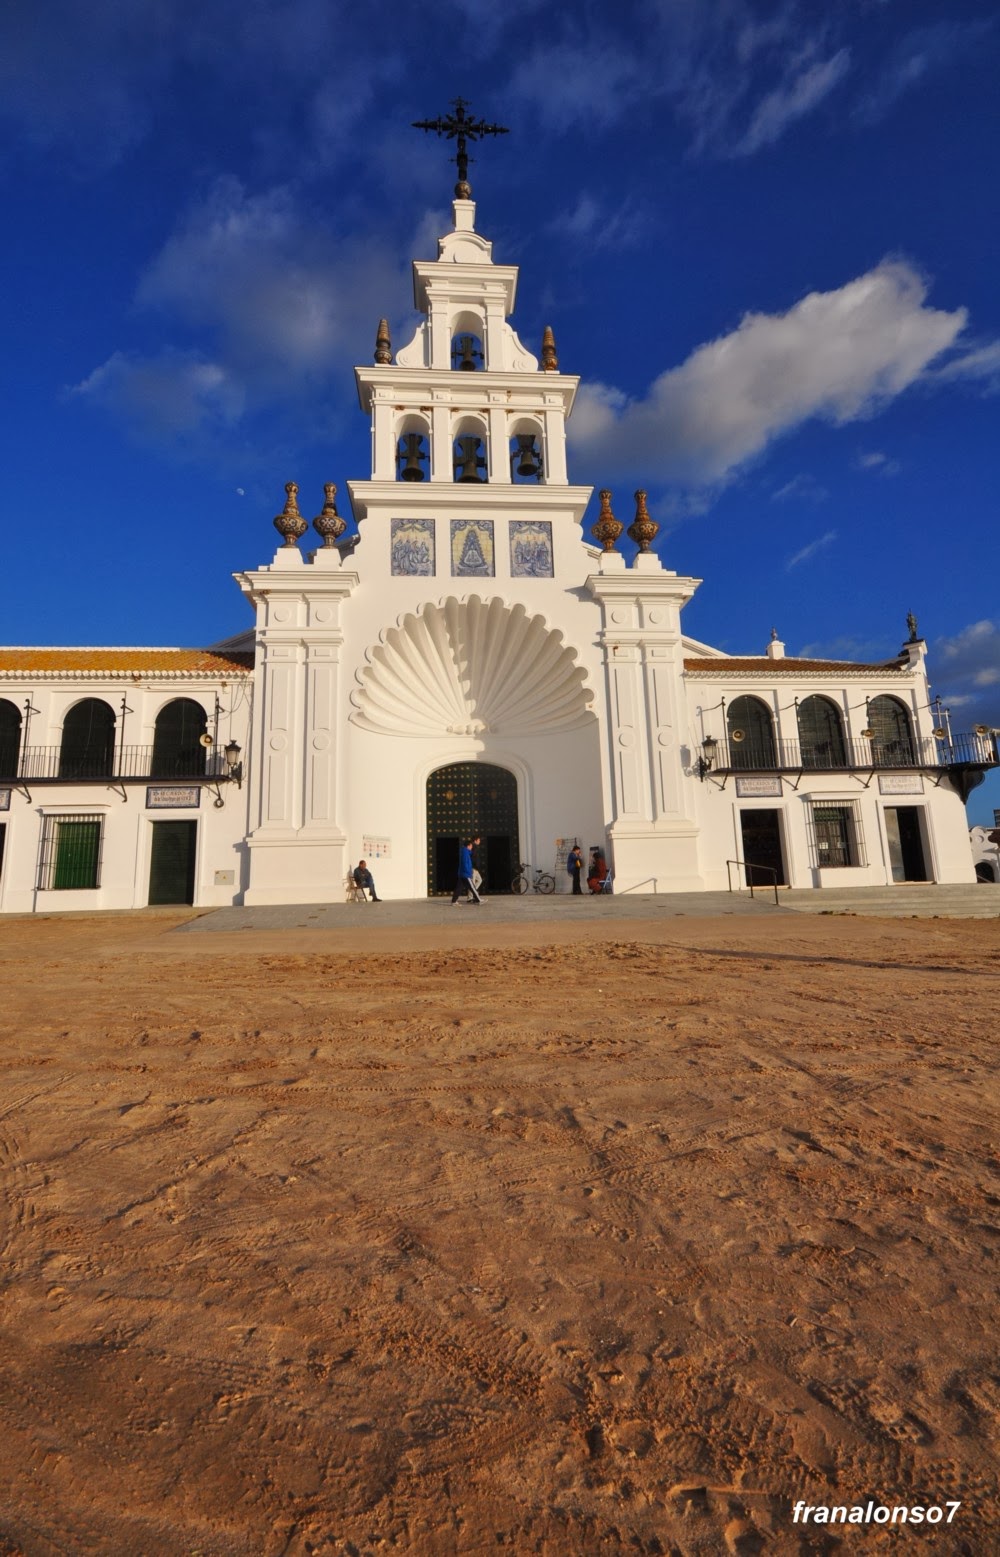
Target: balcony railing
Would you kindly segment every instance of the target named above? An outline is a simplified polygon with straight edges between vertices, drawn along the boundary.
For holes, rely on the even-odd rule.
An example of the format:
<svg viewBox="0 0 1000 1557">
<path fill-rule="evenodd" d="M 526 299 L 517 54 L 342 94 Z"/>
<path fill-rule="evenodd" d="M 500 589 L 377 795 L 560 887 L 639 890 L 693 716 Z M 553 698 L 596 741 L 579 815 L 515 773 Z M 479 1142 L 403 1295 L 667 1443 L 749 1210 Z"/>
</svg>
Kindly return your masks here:
<svg viewBox="0 0 1000 1557">
<path fill-rule="evenodd" d="M 0 747 L 0 783 L 91 783 L 156 782 L 163 783 L 208 781 L 214 783 L 231 777 L 223 750 L 198 748 L 168 755 L 154 754 L 154 746 L 116 746 L 112 749 L 88 748 L 65 750 L 58 746 L 20 748 L 19 752 Z"/>
<path fill-rule="evenodd" d="M 946 769 L 960 767 L 988 768 L 999 762 L 995 735 L 972 732 L 943 739 L 929 738 L 883 743 L 866 739 L 836 741 L 827 743 L 803 743 L 796 740 L 750 741 L 735 742 L 729 737 L 717 741 L 712 770 L 719 773 L 887 770 L 924 769 Z"/>
</svg>

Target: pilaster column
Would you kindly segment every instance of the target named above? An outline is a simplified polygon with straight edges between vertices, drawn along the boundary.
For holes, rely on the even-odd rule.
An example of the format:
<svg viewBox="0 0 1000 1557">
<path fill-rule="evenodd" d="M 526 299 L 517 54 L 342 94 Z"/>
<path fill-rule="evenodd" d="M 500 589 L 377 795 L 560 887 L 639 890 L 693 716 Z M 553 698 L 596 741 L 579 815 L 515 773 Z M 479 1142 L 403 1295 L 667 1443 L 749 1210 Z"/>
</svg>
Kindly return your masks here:
<svg viewBox="0 0 1000 1557">
<path fill-rule="evenodd" d="M 698 862 L 696 800 L 690 773 L 692 750 L 683 690 L 683 654 L 679 613 L 701 582 L 666 570 L 648 553 L 629 569 L 617 553 L 602 557 L 602 572 L 587 579 L 587 589 L 602 606 L 601 644 L 604 656 L 608 710 L 607 755 L 612 811 L 611 833 L 618 886 L 657 891 L 697 889 L 702 885 Z"/>
<path fill-rule="evenodd" d="M 346 726 L 340 715 L 341 605 L 359 584 L 358 574 L 343 570 L 340 555 L 334 548 L 321 548 L 307 565 L 297 548 L 280 548 L 271 566 L 235 577 L 257 611 L 256 684 L 253 740 L 259 759 L 253 766 L 250 802 L 250 878 L 245 903 L 338 900 L 346 868 L 346 838 L 339 821 L 340 736 Z"/>
<path fill-rule="evenodd" d="M 450 392 L 435 389 L 431 417 L 431 445 L 430 480 L 451 483 L 454 475 L 452 439 L 451 435 L 452 415 Z"/>
<path fill-rule="evenodd" d="M 545 429 L 545 479 L 547 484 L 566 484 L 568 480 L 566 454 L 565 405 L 561 396 L 548 393 L 545 397 L 544 421 Z"/>
</svg>

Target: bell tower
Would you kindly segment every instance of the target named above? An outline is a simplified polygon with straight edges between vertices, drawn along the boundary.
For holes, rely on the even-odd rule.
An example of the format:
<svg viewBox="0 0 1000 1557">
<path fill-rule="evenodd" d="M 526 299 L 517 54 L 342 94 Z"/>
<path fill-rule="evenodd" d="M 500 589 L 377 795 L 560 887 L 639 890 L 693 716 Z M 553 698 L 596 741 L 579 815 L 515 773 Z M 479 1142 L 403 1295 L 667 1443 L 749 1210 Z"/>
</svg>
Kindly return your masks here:
<svg viewBox="0 0 1000 1557">
<path fill-rule="evenodd" d="M 442 541 L 447 520 L 462 515 L 496 527 L 497 577 L 505 576 L 499 559 L 507 538 L 506 521 L 532 513 L 542 524 L 556 522 L 566 543 L 572 531 L 561 516 L 580 524 L 591 490 L 568 485 L 565 426 L 580 380 L 560 373 L 552 330 L 546 328 L 540 359 L 524 346 L 510 323 L 516 300 L 518 267 L 493 263 L 492 243 L 476 231 L 466 142 L 507 131 L 471 118 L 463 99 L 456 99 L 452 115 L 415 126 L 455 140 L 458 172 L 450 231 L 438 240 L 436 259 L 413 262 L 414 304 L 422 319 L 413 338 L 394 354 L 386 319 L 378 324 L 374 365 L 355 369 L 359 398 L 372 423 L 371 480 L 348 483 L 354 510 L 365 541 L 408 514 L 416 525 L 436 523 Z M 575 529 L 574 571 L 580 572 L 580 533 Z M 433 573 L 448 573 L 439 550 Z M 569 566 L 571 549 L 565 545 L 562 558 Z M 548 577 L 559 571 L 557 557 Z"/>
<path fill-rule="evenodd" d="M 475 204 L 468 198 L 453 201 L 453 229 L 439 240 L 437 260 L 413 262 L 414 302 L 424 319 L 413 338 L 393 356 L 386 320 L 378 325 L 375 365 L 356 369 L 359 397 L 372 422 L 372 483 L 352 483 L 350 490 L 359 519 L 387 483 L 407 482 L 407 500 L 418 499 L 417 483 L 430 482 L 440 503 L 442 486 L 461 485 L 463 499 L 476 498 L 475 487 L 508 487 L 528 480 L 540 486 L 567 486 L 565 424 L 580 380 L 559 373 L 550 329 L 542 362 L 522 344 L 508 320 L 515 307 L 518 267 L 493 264 L 491 243 L 475 231 Z"/>
</svg>

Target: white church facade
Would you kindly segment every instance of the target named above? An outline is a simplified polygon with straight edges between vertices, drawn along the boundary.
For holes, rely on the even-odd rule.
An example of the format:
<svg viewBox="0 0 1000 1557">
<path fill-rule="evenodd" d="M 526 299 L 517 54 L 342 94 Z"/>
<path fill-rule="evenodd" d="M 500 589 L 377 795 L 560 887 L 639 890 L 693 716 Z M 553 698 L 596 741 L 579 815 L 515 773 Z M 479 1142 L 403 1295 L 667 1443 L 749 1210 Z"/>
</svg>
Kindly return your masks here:
<svg viewBox="0 0 1000 1557">
<path fill-rule="evenodd" d="M 436 260 L 414 263 L 414 298 L 423 323 L 395 356 L 383 323 L 372 366 L 356 369 L 359 398 L 373 433 L 370 477 L 347 484 L 357 528 L 348 535 L 330 487 L 315 526 L 322 544 L 307 552 L 295 485 L 275 523 L 283 539 L 270 563 L 234 575 L 255 619 L 245 636 L 208 649 L 0 649 L 0 913 L 127 908 L 168 901 L 210 906 L 342 902 L 350 866 L 367 857 L 383 899 L 417 899 L 452 891 L 459 839 L 477 834 L 487 891 L 507 891 L 522 862 L 551 871 L 566 842 L 604 850 L 618 893 L 694 892 L 747 883 L 815 887 L 975 881 L 963 802 L 998 755 L 993 731 L 956 734 L 929 695 L 924 646 L 911 619 L 910 637 L 893 660 L 875 665 L 789 658 L 775 637 L 762 654 L 735 658 L 684 636 L 681 613 L 701 582 L 669 570 L 650 547 L 656 533 L 641 493 L 629 533 L 639 548 L 630 565 L 618 547 L 619 523 L 605 494 L 591 535 L 580 530 L 592 489 L 569 482 L 565 434 L 579 380 L 560 371 L 550 331 L 537 359 L 512 330 L 518 270 L 494 263 L 470 198 L 458 198 Z"/>
</svg>

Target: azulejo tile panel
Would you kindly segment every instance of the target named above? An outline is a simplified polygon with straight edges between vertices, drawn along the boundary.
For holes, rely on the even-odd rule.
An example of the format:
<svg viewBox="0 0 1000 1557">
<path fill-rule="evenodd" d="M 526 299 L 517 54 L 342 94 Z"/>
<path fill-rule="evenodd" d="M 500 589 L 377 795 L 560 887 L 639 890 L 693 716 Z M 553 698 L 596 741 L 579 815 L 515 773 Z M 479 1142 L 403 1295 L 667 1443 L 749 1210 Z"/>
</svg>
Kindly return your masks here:
<svg viewBox="0 0 1000 1557">
<path fill-rule="evenodd" d="M 510 539 L 510 568 L 512 577 L 553 577 L 553 557 L 551 523 L 547 521 L 511 521 L 509 529 Z"/>
<path fill-rule="evenodd" d="M 494 557 L 494 526 L 492 521 L 451 520 L 451 551 L 452 575 L 459 577 L 493 577 L 495 572 Z"/>
<path fill-rule="evenodd" d="M 435 527 L 433 519 L 392 519 L 391 524 L 391 571 L 393 576 L 433 576 L 435 572 Z"/>
</svg>

